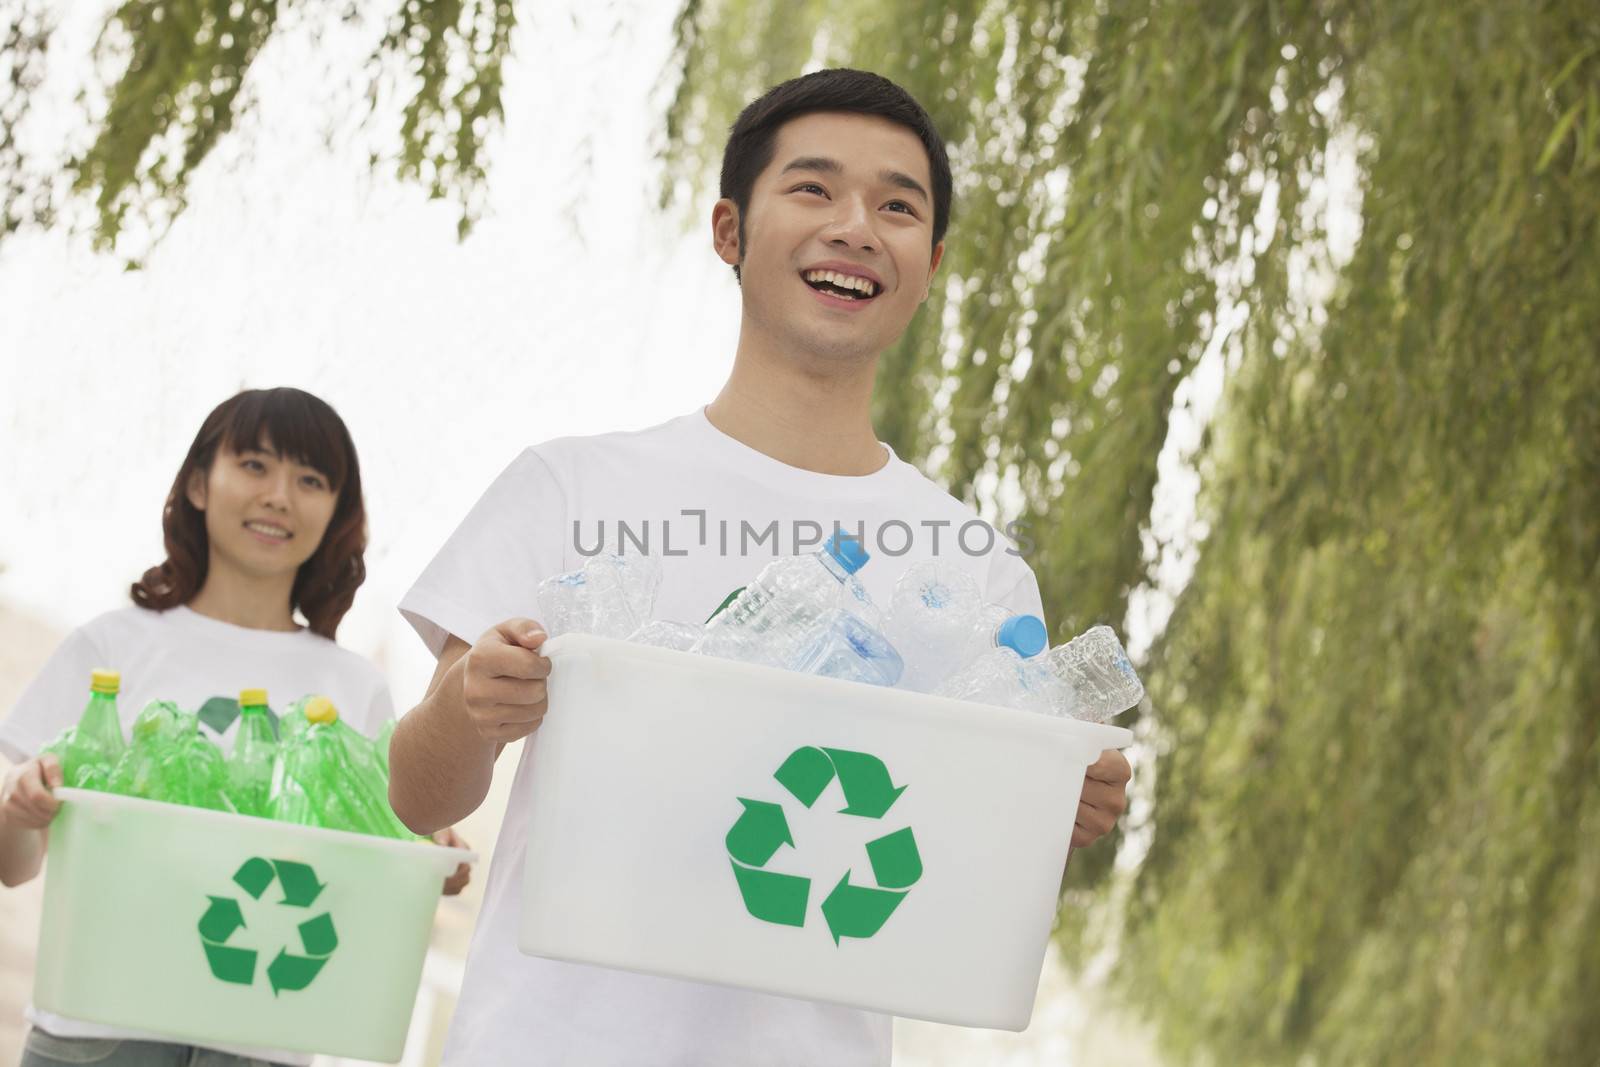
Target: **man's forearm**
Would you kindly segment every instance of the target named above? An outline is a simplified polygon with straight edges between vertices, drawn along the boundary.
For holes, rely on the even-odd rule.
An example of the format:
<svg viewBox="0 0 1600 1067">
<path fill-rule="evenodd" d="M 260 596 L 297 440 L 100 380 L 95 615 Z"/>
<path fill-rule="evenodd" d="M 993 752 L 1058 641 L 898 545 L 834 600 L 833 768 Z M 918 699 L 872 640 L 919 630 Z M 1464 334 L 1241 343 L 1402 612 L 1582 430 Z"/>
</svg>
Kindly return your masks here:
<svg viewBox="0 0 1600 1067">
<path fill-rule="evenodd" d="M 463 706 L 462 676 L 465 664 L 462 648 L 438 675 L 424 700 L 400 721 L 395 730 L 390 746 L 390 804 L 403 823 L 418 834 L 430 834 L 460 821 L 479 807 L 488 792 L 499 745 L 480 736 L 472 727 Z"/>
<path fill-rule="evenodd" d="M 34 878 L 41 869 L 47 841 L 47 831 L 28 827 L 13 827 L 0 820 L 0 884 L 9 887 L 20 885 Z"/>
</svg>

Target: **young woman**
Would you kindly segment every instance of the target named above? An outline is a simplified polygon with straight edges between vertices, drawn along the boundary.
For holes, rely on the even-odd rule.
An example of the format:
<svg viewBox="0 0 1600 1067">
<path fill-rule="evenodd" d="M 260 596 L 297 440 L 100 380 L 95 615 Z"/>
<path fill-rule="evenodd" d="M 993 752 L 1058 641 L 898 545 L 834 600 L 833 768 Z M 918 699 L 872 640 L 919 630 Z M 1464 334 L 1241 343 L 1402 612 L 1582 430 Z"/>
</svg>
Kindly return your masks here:
<svg viewBox="0 0 1600 1067">
<path fill-rule="evenodd" d="M 0 726 L 0 751 L 14 762 L 0 790 L 0 881 L 15 886 L 38 875 L 58 802 L 52 791 L 62 780 L 58 759 L 38 752 L 77 720 L 88 698 L 91 670 L 104 666 L 122 675 L 117 707 L 125 731 L 146 701 L 163 698 L 201 712 L 202 726 L 228 747 L 240 688 L 265 687 L 275 707 L 312 692 L 330 697 L 346 721 L 370 737 L 394 714 L 388 687 L 375 666 L 334 643 L 335 632 L 365 577 L 366 526 L 357 455 L 344 422 L 326 402 L 296 388 L 245 391 L 219 405 L 204 421 L 175 478 L 162 512 L 166 557 L 130 588 L 134 605 L 102 615 L 69 634 Z M 126 1067 L 310 1063 L 310 1057 L 274 1051 L 191 1047 L 30 1009 L 31 1026 L 21 1067 L 92 1063 Z M 463 867 L 446 884 L 446 892 L 459 892 L 467 877 Z M 459 843 L 449 831 L 438 840 Z"/>
</svg>

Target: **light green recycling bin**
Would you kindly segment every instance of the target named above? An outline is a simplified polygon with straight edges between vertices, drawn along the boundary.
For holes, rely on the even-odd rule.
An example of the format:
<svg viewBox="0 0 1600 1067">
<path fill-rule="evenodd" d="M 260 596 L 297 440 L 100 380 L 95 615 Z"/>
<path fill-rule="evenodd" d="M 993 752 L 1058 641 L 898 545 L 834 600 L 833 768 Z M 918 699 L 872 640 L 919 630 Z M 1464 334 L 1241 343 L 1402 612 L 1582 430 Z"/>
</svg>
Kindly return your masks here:
<svg viewBox="0 0 1600 1067">
<path fill-rule="evenodd" d="M 300 1051 L 393 1062 L 401 1057 L 442 881 L 472 852 L 283 823 L 83 790 L 61 789 L 62 808 L 51 828 L 34 997 L 36 1006 L 59 1015 L 167 1036 L 172 1040 Z"/>
<path fill-rule="evenodd" d="M 719 984 L 960 1025 L 1021 1030 L 1029 1023 L 1085 772 L 1103 750 L 1131 744 L 1129 730 L 802 674 L 571 633 L 550 640 L 549 713 L 527 747 L 526 853 L 518 947 L 533 955 Z"/>
</svg>

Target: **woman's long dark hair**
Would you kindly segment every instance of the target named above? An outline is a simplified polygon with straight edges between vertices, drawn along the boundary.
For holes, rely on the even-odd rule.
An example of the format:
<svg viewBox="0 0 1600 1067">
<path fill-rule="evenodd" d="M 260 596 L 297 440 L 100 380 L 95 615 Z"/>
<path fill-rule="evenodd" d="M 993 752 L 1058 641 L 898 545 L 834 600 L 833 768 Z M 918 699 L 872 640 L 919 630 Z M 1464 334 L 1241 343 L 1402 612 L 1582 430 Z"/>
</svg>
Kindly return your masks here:
<svg viewBox="0 0 1600 1067">
<path fill-rule="evenodd" d="M 208 571 L 209 547 L 204 514 L 190 502 L 187 490 L 196 473 L 205 478 L 220 448 L 235 452 L 256 448 L 266 449 L 323 473 L 338 496 L 336 508 L 316 552 L 299 568 L 291 592 L 291 611 L 299 609 L 311 630 L 331 640 L 365 577 L 366 520 L 357 455 L 347 427 L 332 407 L 317 397 L 298 389 L 288 387 L 245 391 L 219 404 L 205 419 L 177 473 L 162 512 L 166 560 L 148 570 L 131 588 L 132 599 L 138 606 L 161 612 L 188 603 L 202 588 Z"/>
</svg>

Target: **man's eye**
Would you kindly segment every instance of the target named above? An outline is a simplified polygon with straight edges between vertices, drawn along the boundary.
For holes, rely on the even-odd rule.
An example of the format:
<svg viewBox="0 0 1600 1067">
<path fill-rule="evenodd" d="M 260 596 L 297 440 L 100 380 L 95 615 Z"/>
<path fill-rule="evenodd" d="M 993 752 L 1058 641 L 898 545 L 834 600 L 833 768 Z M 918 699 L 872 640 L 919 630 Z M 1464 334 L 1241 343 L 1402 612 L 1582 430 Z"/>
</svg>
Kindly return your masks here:
<svg viewBox="0 0 1600 1067">
<path fill-rule="evenodd" d="M 911 206 L 902 201 L 893 201 L 885 206 L 891 209 L 896 209 L 910 215 L 915 216 L 916 212 Z"/>
<path fill-rule="evenodd" d="M 815 183 L 805 183 L 796 187 L 793 191 L 797 192 L 810 190 L 826 196 L 826 191 L 821 186 Z"/>
</svg>

